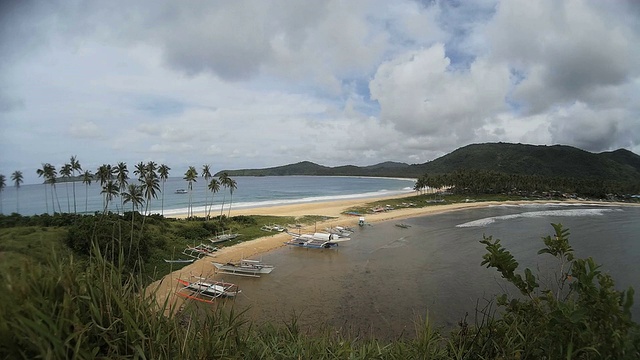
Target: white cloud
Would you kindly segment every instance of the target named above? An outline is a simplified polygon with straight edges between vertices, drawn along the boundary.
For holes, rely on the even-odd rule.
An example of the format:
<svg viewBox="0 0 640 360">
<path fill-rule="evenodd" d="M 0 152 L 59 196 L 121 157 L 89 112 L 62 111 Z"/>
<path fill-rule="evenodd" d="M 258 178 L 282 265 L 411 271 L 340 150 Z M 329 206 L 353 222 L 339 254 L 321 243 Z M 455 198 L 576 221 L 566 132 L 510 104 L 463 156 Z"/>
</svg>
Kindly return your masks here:
<svg viewBox="0 0 640 360">
<path fill-rule="evenodd" d="M 73 123 L 70 127 L 69 130 L 70 135 L 77 138 L 85 138 L 89 139 L 102 137 L 103 133 L 98 125 L 93 122 L 89 121 L 81 121 Z"/>
<path fill-rule="evenodd" d="M 42 162 L 63 163 L 74 153 L 86 164 L 149 161 L 164 162 L 181 172 L 190 164 L 212 163 L 217 168 L 264 167 L 308 160 L 327 165 L 367 165 L 388 160 L 421 163 L 473 142 L 500 141 L 542 144 L 565 143 L 596 152 L 624 147 L 636 152 L 640 149 L 640 47 L 639 7 L 633 2 L 490 0 L 466 2 L 357 0 L 347 1 L 244 0 L 229 2 L 155 0 L 95 2 L 93 1 L 10 2 L 0 13 L 0 65 L 0 168 L 37 166 Z"/>
<path fill-rule="evenodd" d="M 397 130 L 407 135 L 416 135 L 434 138 L 446 136 L 455 142 L 471 140 L 480 129 L 495 116 L 506 109 L 505 98 L 510 85 L 508 68 L 501 64 L 491 64 L 480 58 L 475 60 L 468 70 L 455 70 L 450 67 L 450 61 L 445 55 L 444 45 L 437 44 L 427 49 L 406 53 L 380 66 L 371 84 L 372 98 L 380 103 L 382 120 L 393 124 Z"/>
</svg>

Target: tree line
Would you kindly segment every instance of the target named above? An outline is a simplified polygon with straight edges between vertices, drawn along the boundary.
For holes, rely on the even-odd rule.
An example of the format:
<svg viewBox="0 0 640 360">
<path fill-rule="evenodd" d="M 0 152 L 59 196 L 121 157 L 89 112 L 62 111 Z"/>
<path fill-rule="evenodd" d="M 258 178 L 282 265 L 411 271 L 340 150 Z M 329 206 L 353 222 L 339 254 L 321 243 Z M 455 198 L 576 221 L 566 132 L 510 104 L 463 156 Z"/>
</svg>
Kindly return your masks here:
<svg viewBox="0 0 640 360">
<path fill-rule="evenodd" d="M 43 163 L 41 168 L 36 170 L 36 174 L 44 180 L 44 196 L 47 215 L 49 211 L 49 197 L 52 213 L 63 213 L 56 185 L 61 182 L 65 182 L 67 205 L 67 213 L 77 213 L 76 190 L 76 183 L 73 179 L 78 177 L 85 186 L 85 213 L 88 212 L 88 188 L 94 181 L 100 183 L 103 206 L 103 213 L 107 213 L 110 205 L 115 199 L 120 198 L 120 209 L 124 209 L 125 204 L 130 204 L 133 212 L 144 207 L 144 213 L 148 215 L 150 202 L 161 194 L 161 215 L 164 211 L 164 188 L 171 168 L 163 163 L 159 165 L 153 161 L 137 163 L 133 171 L 137 181 L 131 181 L 127 164 L 119 161 L 117 165 L 105 164 L 98 167 L 94 173 L 87 169 L 83 169 L 76 156 L 71 156 L 70 161 L 62 165 L 59 171 L 50 163 Z M 210 203 L 207 195 L 205 199 L 205 215 L 210 218 L 214 195 L 219 192 L 221 188 L 228 189 L 230 193 L 229 214 L 230 215 L 233 193 L 237 188 L 237 182 L 223 172 L 216 179 L 211 173 L 211 165 L 205 164 L 202 168 L 201 176 L 205 181 L 205 185 L 212 194 Z M 198 172 L 194 166 L 190 166 L 182 178 L 188 183 L 189 199 L 188 217 L 193 217 L 192 195 L 193 183 L 197 182 Z M 19 190 L 24 178 L 22 171 L 16 170 L 10 177 L 16 189 L 16 213 L 19 213 L 20 205 Z M 6 176 L 0 173 L 0 198 L 7 184 Z M 73 212 L 68 186 L 68 182 L 72 182 L 73 204 Z M 0 200 L 0 215 L 4 212 Z M 224 199 L 220 210 L 222 215 L 224 204 Z"/>
<path fill-rule="evenodd" d="M 430 190 L 447 188 L 455 194 L 494 194 L 527 195 L 547 193 L 562 193 L 599 198 L 605 198 L 611 195 L 618 197 L 623 197 L 627 195 L 640 193 L 640 185 L 636 183 L 631 183 L 616 181 L 609 181 L 598 179 L 562 177 L 555 177 L 536 175 L 510 174 L 486 170 L 459 170 L 452 173 L 430 175 L 426 174 L 418 178 L 413 189 L 418 192 L 423 192 Z"/>
</svg>

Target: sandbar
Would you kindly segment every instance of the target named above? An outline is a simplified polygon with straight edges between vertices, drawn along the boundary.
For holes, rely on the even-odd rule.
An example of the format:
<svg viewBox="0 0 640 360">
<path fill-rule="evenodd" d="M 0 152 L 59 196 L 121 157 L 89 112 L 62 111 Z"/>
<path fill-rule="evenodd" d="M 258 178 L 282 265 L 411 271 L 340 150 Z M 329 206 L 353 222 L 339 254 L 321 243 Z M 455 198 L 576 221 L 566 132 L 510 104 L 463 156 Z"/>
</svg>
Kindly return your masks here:
<svg viewBox="0 0 640 360">
<path fill-rule="evenodd" d="M 220 249 L 211 256 L 207 256 L 168 274 L 160 280 L 152 284 L 149 288 L 154 292 L 157 302 L 162 305 L 166 299 L 173 304 L 178 300 L 178 296 L 173 296 L 178 285 L 177 278 L 187 280 L 193 276 L 197 276 L 212 279 L 216 279 L 215 268 L 211 261 L 223 263 L 227 262 L 238 261 L 243 258 L 259 258 L 260 255 L 284 246 L 284 242 L 290 239 L 290 235 L 284 233 L 266 233 L 266 236 Z M 301 217 L 307 215 L 325 216 L 327 220 L 312 225 L 304 226 L 299 230 L 303 233 L 321 231 L 326 228 L 335 226 L 352 227 L 358 226 L 359 216 L 347 215 L 342 213 L 351 208 L 362 207 L 371 202 L 412 196 L 416 193 L 403 194 L 376 198 L 365 198 L 283 205 L 259 208 L 231 209 L 231 216 L 244 215 L 260 215 Z M 484 202 L 471 202 L 451 204 L 440 204 L 423 207 L 406 207 L 364 215 L 367 223 L 372 224 L 378 222 L 404 219 L 480 207 L 503 204 L 515 204 L 530 203 L 533 201 L 494 202 L 486 201 Z M 204 214 L 195 214 L 201 216 Z"/>
</svg>

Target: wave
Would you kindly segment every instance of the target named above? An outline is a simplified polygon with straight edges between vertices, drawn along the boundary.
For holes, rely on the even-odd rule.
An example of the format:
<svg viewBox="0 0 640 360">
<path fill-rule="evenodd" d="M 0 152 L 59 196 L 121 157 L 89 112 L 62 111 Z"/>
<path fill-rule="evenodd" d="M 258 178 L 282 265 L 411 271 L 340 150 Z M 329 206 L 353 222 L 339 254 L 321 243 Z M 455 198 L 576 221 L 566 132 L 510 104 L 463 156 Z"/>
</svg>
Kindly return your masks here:
<svg viewBox="0 0 640 360">
<path fill-rule="evenodd" d="M 414 191 L 405 189 L 399 190 L 388 190 L 384 189 L 378 191 L 363 193 L 323 196 L 317 196 L 289 199 L 277 199 L 262 201 L 232 203 L 232 209 L 243 209 L 267 207 L 286 205 L 346 200 L 353 199 L 360 199 L 382 197 L 403 194 Z M 186 215 L 188 212 L 188 208 L 164 209 L 164 215 L 168 216 L 177 215 Z M 204 206 L 194 207 L 193 212 L 199 215 L 205 211 Z M 215 214 L 221 210 L 221 203 L 213 206 L 211 213 Z M 225 211 L 228 210 L 228 203 L 224 207 Z M 153 212 L 157 212 L 156 208 Z"/>
<path fill-rule="evenodd" d="M 456 225 L 456 227 L 483 227 L 498 221 L 510 220 L 520 218 L 532 218 L 556 216 L 571 217 L 596 216 L 601 216 L 614 211 L 621 211 L 620 209 L 604 208 L 598 208 L 590 209 L 562 209 L 538 211 L 522 212 L 522 213 L 507 215 L 484 218 Z"/>
</svg>

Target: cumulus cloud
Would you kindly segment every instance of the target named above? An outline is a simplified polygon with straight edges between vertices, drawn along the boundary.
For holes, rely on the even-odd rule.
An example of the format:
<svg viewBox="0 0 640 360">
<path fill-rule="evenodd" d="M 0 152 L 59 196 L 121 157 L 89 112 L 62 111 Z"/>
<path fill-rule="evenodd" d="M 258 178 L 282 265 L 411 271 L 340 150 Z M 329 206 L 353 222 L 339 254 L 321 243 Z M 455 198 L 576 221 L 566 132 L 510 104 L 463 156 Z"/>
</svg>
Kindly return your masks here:
<svg viewBox="0 0 640 360">
<path fill-rule="evenodd" d="M 491 47 L 491 57 L 507 63 L 524 75 L 513 94 L 514 98 L 524 104 L 525 109 L 532 113 L 544 112 L 557 105 L 567 104 L 588 99 L 593 92 L 603 88 L 624 84 L 637 75 L 638 51 L 634 45 L 640 40 L 637 33 L 619 23 L 618 19 L 610 13 L 604 13 L 587 1 L 569 1 L 561 3 L 546 1 L 511 1 L 501 2 L 494 17 L 486 26 L 486 34 Z"/>
<path fill-rule="evenodd" d="M 505 98 L 510 85 L 508 68 L 501 64 L 492 64 L 480 58 L 476 59 L 467 70 L 457 70 L 450 67 L 451 61 L 445 56 L 444 44 L 438 44 L 420 51 L 407 53 L 381 65 L 370 85 L 372 98 L 380 103 L 381 109 L 380 117 L 383 121 L 392 123 L 397 130 L 408 135 L 416 135 L 436 138 L 446 136 L 456 143 L 469 141 L 488 122 L 492 122 L 492 117 L 506 109 Z"/>
<path fill-rule="evenodd" d="M 275 166 L 306 159 L 330 166 L 347 164 L 366 165 L 389 160 L 422 163 L 471 143 L 494 141 L 573 145 L 595 152 L 623 147 L 640 153 L 640 46 L 640 7 L 633 1 L 598 2 L 589 0 L 541 1 L 513 0 L 444 1 L 324 0 L 311 2 L 242 0 L 229 2 L 155 0 L 94 2 L 53 0 L 46 1 L 4 1 L 0 5 L 0 117 L 3 154 L 38 155 L 24 144 L 37 142 L 52 150 L 27 163 L 66 161 L 71 153 L 91 163 L 150 160 L 176 164 L 213 163 L 224 168 Z M 0 157 L 0 168 L 10 162 Z"/>
</svg>

